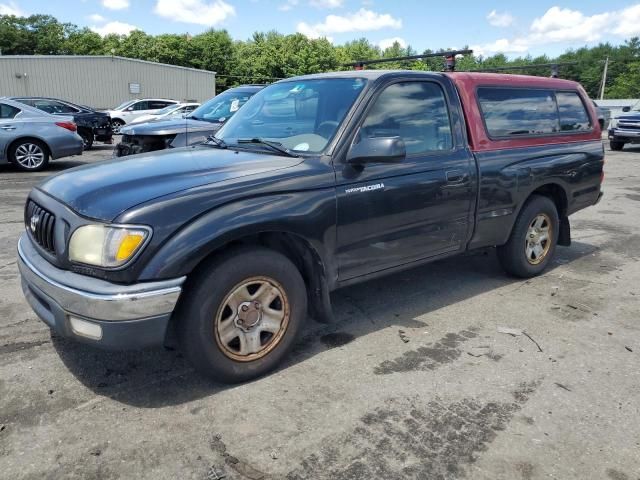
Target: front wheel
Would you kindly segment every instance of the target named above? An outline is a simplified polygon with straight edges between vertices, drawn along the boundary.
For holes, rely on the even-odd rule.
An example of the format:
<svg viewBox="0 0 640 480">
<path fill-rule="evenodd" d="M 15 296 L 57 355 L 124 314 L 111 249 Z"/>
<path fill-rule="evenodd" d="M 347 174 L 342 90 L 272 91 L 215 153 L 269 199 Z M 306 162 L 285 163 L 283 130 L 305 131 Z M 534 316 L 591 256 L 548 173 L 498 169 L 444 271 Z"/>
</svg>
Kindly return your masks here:
<svg viewBox="0 0 640 480">
<path fill-rule="evenodd" d="M 527 200 L 516 221 L 509 239 L 507 243 L 497 249 L 499 261 L 506 272 L 517 277 L 528 278 L 538 275 L 547 267 L 555 252 L 559 231 L 559 219 L 557 209 L 553 201 L 546 196 L 534 195 Z"/>
<path fill-rule="evenodd" d="M 260 247 L 239 249 L 220 259 L 189 280 L 178 314 L 178 336 L 183 351 L 197 370 L 213 379 L 229 383 L 242 382 L 262 375 L 274 369 L 290 350 L 306 317 L 306 290 L 304 281 L 295 265 L 285 255 Z"/>
<path fill-rule="evenodd" d="M 624 144 L 624 142 L 616 141 L 612 141 L 614 140 L 610 141 L 610 149 L 614 151 L 619 151 L 623 150 Z"/>
</svg>

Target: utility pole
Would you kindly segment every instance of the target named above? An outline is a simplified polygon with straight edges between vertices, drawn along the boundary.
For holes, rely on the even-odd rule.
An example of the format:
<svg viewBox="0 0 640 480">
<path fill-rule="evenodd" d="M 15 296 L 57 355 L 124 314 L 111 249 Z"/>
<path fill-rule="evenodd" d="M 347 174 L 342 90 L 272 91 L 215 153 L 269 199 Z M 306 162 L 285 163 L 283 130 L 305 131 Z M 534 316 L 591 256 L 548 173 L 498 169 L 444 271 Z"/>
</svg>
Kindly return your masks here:
<svg viewBox="0 0 640 480">
<path fill-rule="evenodd" d="M 599 99 L 602 100 L 604 99 L 604 95 L 606 83 L 608 66 L 609 61 L 609 57 L 607 56 L 605 60 L 603 75 L 601 86 Z"/>
</svg>

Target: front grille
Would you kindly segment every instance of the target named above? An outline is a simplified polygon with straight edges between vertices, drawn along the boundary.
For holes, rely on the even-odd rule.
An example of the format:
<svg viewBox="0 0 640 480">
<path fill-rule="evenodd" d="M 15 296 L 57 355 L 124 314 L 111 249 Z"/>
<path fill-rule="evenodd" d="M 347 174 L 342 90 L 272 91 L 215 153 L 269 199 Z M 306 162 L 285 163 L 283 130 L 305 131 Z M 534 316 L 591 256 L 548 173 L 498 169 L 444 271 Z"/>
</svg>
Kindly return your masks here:
<svg viewBox="0 0 640 480">
<path fill-rule="evenodd" d="M 618 122 L 618 127 L 622 129 L 639 130 L 640 128 L 640 123 L 632 122 L 634 123 Z"/>
<path fill-rule="evenodd" d="M 30 200 L 27 205 L 25 219 L 26 227 L 35 241 L 44 249 L 51 253 L 55 253 L 54 233 L 55 221 L 55 216 L 50 212 L 41 207 L 34 202 Z"/>
</svg>

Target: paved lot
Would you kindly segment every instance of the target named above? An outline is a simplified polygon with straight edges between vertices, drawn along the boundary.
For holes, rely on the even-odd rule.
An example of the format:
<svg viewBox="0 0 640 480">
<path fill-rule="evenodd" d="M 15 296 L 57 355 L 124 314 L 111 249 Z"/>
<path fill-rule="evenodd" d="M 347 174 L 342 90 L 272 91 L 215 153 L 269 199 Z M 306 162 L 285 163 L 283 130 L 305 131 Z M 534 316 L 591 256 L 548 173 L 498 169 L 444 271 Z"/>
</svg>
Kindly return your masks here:
<svg viewBox="0 0 640 480">
<path fill-rule="evenodd" d="M 268 479 L 457 479 L 587 479 L 638 480 L 640 469 L 640 148 L 607 153 L 605 196 L 601 204 L 572 216 L 573 246 L 560 248 L 552 269 L 538 279 L 519 281 L 503 276 L 491 251 L 452 259 L 334 293 L 335 325 L 308 324 L 308 332 L 288 362 L 275 374 L 244 385 L 230 387 L 212 384 L 194 373 L 178 351 L 164 349 L 125 353 L 104 353 L 51 336 L 22 298 L 15 258 L 16 241 L 22 229 L 22 207 L 29 189 L 50 173 L 110 156 L 110 148 L 100 147 L 96 152 L 52 164 L 52 171 L 29 175 L 0 166 L 0 387 L 0 478 Z M 498 333 L 498 327 L 518 328 L 531 336 Z"/>
</svg>

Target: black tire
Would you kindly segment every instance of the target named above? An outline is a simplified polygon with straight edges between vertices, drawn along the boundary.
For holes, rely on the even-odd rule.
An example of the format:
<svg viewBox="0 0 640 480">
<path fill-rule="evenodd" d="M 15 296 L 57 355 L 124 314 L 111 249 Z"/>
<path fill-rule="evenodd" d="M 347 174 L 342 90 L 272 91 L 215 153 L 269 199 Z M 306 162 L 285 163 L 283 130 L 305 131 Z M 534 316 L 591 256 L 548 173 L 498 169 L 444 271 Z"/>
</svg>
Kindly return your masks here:
<svg viewBox="0 0 640 480">
<path fill-rule="evenodd" d="M 260 376 L 274 369 L 292 348 L 307 314 L 307 298 L 304 280 L 295 265 L 284 255 L 262 247 L 248 247 L 235 250 L 208 265 L 188 280 L 185 286 L 185 297 L 181 299 L 176 320 L 178 339 L 182 350 L 198 371 L 214 380 L 229 383 L 243 382 Z M 274 335 L 272 345 L 265 343 L 263 356 L 257 358 L 245 357 L 241 360 L 233 358 L 228 347 L 222 345 L 218 332 L 219 316 L 223 317 L 225 311 L 231 312 L 227 318 L 233 318 L 236 331 L 241 306 L 235 310 L 227 310 L 226 301 L 238 286 L 257 277 L 266 278 L 277 283 L 286 295 L 284 303 L 288 308 L 282 309 L 289 312 L 288 323 Z M 261 308 L 257 325 L 264 321 Z"/>
<path fill-rule="evenodd" d="M 616 141 L 612 141 L 614 140 L 610 141 L 610 149 L 614 151 L 619 151 L 623 150 L 624 144 L 624 142 Z"/>
<path fill-rule="evenodd" d="M 83 148 L 85 151 L 91 149 L 93 145 L 94 141 L 94 135 L 92 131 L 90 130 L 82 129 L 78 132 L 79 134 L 83 140 Z"/>
<path fill-rule="evenodd" d="M 557 209 L 553 201 L 547 197 L 533 194 L 525 203 L 515 223 L 507 244 L 497 247 L 498 258 L 504 270 L 511 275 L 523 278 L 528 278 L 538 275 L 543 272 L 553 257 L 556 248 L 559 230 L 559 219 Z M 543 218 L 546 223 L 550 224 L 549 244 L 544 243 L 543 253 L 540 258 L 533 259 L 527 256 L 528 237 L 532 223 L 538 218 Z"/>
<path fill-rule="evenodd" d="M 118 119 L 114 119 L 111 123 L 112 129 L 113 134 L 118 135 L 120 134 L 120 129 L 125 125 L 124 121 Z"/>
<path fill-rule="evenodd" d="M 45 169 L 48 165 L 50 156 L 48 146 L 42 142 L 36 139 L 26 138 L 18 141 L 12 144 L 8 152 L 8 159 L 15 167 L 23 171 L 40 171 Z"/>
</svg>

